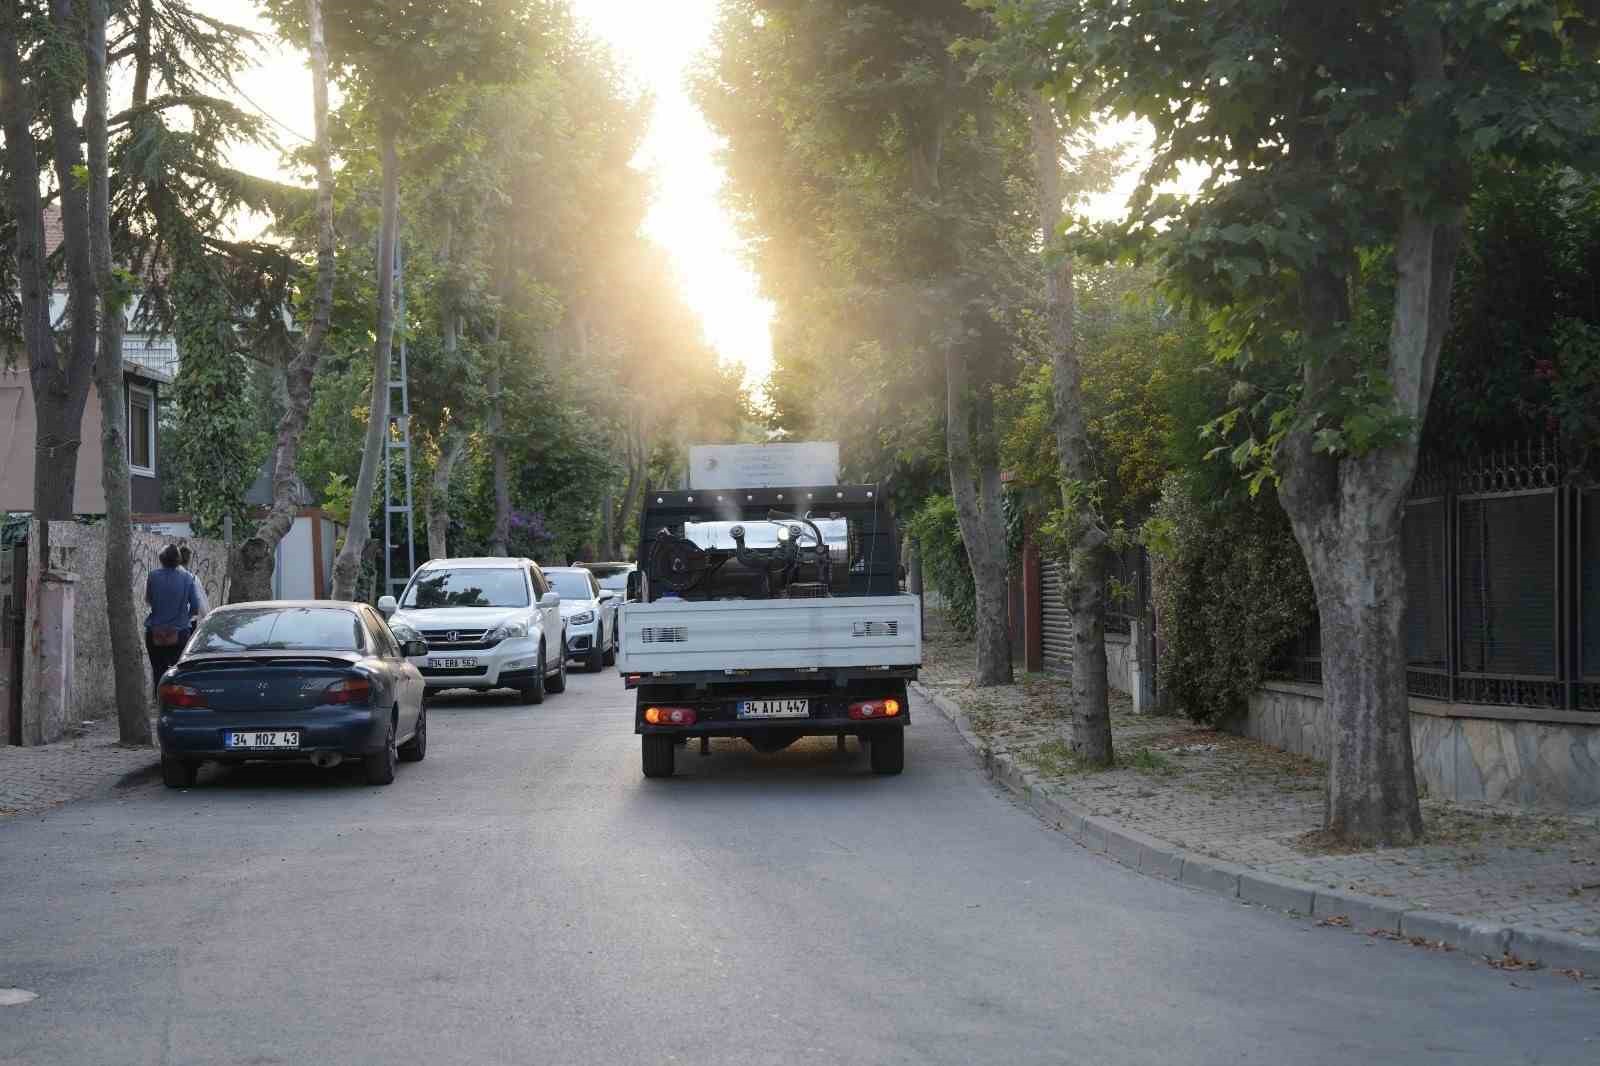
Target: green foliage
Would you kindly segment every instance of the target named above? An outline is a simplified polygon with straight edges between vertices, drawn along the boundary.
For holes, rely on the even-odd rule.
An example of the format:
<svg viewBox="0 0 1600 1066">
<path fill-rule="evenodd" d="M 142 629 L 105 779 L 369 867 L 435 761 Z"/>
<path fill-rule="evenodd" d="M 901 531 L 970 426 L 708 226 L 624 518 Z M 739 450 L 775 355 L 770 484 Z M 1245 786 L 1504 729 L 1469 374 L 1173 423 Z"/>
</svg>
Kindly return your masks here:
<svg viewBox="0 0 1600 1066">
<path fill-rule="evenodd" d="M 1300 549 L 1276 500 L 1268 496 L 1219 500 L 1204 493 L 1203 484 L 1176 475 L 1168 480 L 1145 537 L 1155 561 L 1155 594 L 1164 649 L 1158 664 L 1161 688 L 1179 709 L 1197 721 L 1215 721 L 1241 709 L 1260 685 L 1271 657 L 1287 642 L 1300 634 L 1315 616 L 1313 591 Z"/>
<path fill-rule="evenodd" d="M 1436 454 L 1455 456 L 1543 434 L 1559 437 L 1570 460 L 1592 473 L 1600 444 L 1600 366 L 1595 361 L 1600 315 L 1600 182 L 1568 168 L 1532 171 L 1492 170 L 1474 196 L 1469 241 L 1459 270 L 1450 332 L 1442 352 L 1438 384 L 1426 429 L 1425 448 Z"/>
<path fill-rule="evenodd" d="M 976 606 L 974 581 L 960 529 L 955 502 L 949 495 L 935 495 L 928 498 L 920 510 L 908 521 L 908 534 L 915 540 L 921 556 L 923 578 L 926 585 L 937 591 L 945 602 L 947 618 L 956 629 L 965 634 L 971 634 L 976 628 Z"/>
<path fill-rule="evenodd" d="M 231 309 L 216 276 L 199 259 L 185 261 L 170 284 L 175 312 L 174 333 L 182 358 L 171 392 L 177 449 L 173 466 L 178 506 L 192 517 L 196 535 L 221 537 L 227 518 L 233 518 L 236 537 L 245 536 L 247 513 L 244 497 L 266 455 L 270 441 L 258 428 L 248 362 L 235 343 Z"/>
</svg>

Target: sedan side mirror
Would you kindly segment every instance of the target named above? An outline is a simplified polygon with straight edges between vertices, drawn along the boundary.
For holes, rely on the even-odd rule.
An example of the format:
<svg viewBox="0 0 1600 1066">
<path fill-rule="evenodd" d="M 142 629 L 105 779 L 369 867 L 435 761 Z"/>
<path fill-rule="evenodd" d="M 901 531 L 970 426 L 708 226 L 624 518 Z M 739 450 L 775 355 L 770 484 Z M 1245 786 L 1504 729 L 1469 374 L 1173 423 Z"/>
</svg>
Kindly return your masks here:
<svg viewBox="0 0 1600 1066">
<path fill-rule="evenodd" d="M 394 596 L 390 595 L 384 595 L 379 598 L 377 605 L 379 610 L 386 618 L 392 616 L 398 609 L 398 604 Z"/>
<path fill-rule="evenodd" d="M 558 593 L 552 591 L 544 594 L 539 601 L 539 606 L 543 608 L 558 607 L 561 601 Z"/>
<path fill-rule="evenodd" d="M 427 656 L 429 650 L 428 644 L 422 640 L 406 640 L 403 645 L 403 654 L 408 658 Z"/>
</svg>

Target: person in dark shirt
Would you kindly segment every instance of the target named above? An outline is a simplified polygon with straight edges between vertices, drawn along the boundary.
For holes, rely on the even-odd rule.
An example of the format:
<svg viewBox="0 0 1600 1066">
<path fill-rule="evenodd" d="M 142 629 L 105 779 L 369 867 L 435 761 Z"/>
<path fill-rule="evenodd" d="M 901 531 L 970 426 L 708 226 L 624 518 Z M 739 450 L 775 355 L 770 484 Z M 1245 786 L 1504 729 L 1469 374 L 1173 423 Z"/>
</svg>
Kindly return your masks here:
<svg viewBox="0 0 1600 1066">
<path fill-rule="evenodd" d="M 180 657 L 197 619 L 204 616 L 208 609 L 204 594 L 194 576 L 180 565 L 180 552 L 176 546 L 168 544 L 159 555 L 160 568 L 151 572 L 147 578 L 145 598 L 150 610 L 145 622 L 147 651 L 151 662 L 154 686 L 158 686 L 162 676 Z"/>
</svg>

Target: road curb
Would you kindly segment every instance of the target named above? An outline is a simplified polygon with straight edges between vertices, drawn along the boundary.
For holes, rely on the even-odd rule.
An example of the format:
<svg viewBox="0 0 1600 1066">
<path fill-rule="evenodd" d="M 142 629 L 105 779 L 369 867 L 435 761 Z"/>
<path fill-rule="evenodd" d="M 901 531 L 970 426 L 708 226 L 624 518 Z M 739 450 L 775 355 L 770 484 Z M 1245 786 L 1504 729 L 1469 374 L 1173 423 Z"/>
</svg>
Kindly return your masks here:
<svg viewBox="0 0 1600 1066">
<path fill-rule="evenodd" d="M 136 786 L 156 780 L 160 777 L 161 772 L 160 759 L 160 753 L 158 749 L 152 749 L 151 756 L 152 761 L 146 765 L 123 774 L 114 783 L 112 787 L 118 790 Z"/>
<path fill-rule="evenodd" d="M 1501 926 L 1462 916 L 1408 907 L 1382 898 L 1324 888 L 1196 854 L 1084 810 L 1069 799 L 1051 793 L 1034 774 L 1023 769 L 1008 752 L 992 750 L 975 732 L 960 705 L 914 681 L 911 690 L 948 719 L 991 777 L 1040 818 L 1091 851 L 1099 852 L 1135 871 L 1241 901 L 1323 920 L 1338 919 L 1359 932 L 1384 932 L 1442 942 L 1469 953 L 1495 957 L 1511 954 L 1526 961 L 1600 975 L 1600 939 L 1584 938 L 1534 926 Z"/>
</svg>

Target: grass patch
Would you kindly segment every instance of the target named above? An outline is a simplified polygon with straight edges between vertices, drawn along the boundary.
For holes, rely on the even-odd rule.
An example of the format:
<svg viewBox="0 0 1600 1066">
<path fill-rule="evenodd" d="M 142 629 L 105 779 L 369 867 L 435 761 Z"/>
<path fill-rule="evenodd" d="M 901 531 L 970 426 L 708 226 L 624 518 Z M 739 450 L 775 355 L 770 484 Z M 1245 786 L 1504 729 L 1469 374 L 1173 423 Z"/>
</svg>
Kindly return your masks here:
<svg viewBox="0 0 1600 1066">
<path fill-rule="evenodd" d="M 1147 747 L 1139 747 L 1120 759 L 1119 763 L 1123 766 L 1152 776 L 1176 776 L 1182 772 L 1181 768 L 1170 758 Z"/>
</svg>

